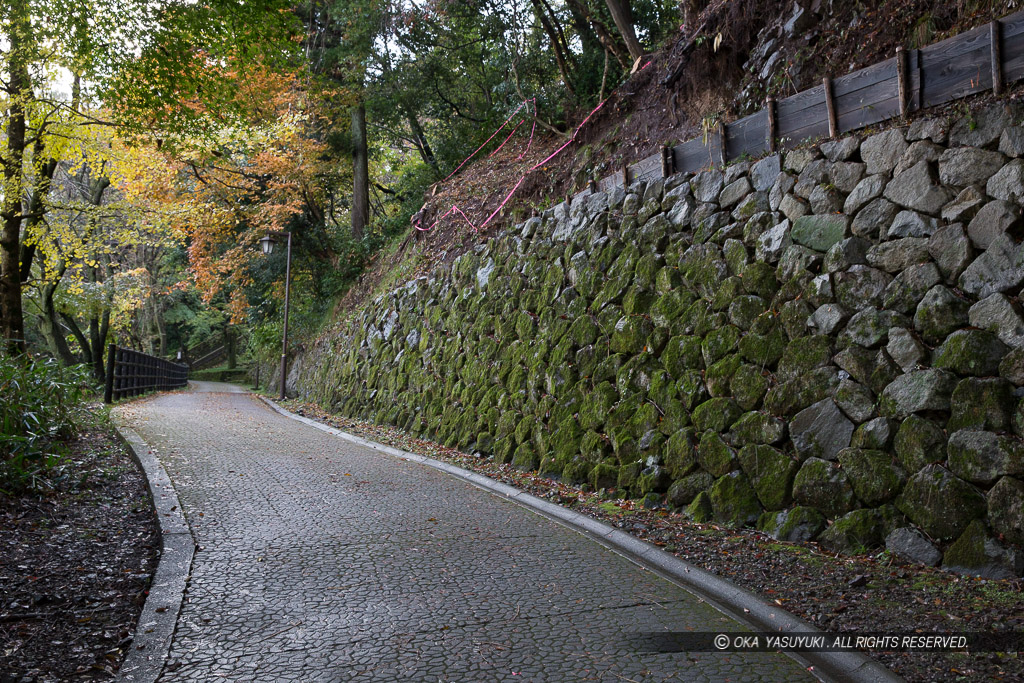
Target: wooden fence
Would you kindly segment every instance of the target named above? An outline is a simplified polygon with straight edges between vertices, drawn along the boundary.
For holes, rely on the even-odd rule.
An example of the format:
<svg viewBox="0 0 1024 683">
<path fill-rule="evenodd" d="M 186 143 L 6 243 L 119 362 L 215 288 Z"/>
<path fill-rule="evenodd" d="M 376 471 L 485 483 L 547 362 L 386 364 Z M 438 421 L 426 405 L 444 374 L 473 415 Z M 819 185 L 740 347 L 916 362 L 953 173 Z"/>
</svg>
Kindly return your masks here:
<svg viewBox="0 0 1024 683">
<path fill-rule="evenodd" d="M 1007 84 L 1024 78 L 1024 10 L 927 47 L 906 51 L 900 48 L 893 58 L 835 79 L 825 78 L 821 85 L 777 101 L 770 98 L 759 112 L 728 124 L 720 123 L 707 135 L 661 151 L 595 183 L 591 189 L 605 191 L 641 180 L 652 180 L 678 173 L 688 173 L 722 165 L 744 157 L 755 157 L 798 146 L 806 141 L 839 135 L 926 108 L 990 90 L 998 95 Z"/>
<path fill-rule="evenodd" d="M 120 348 L 112 344 L 109 348 L 104 401 L 110 403 L 121 398 L 135 396 L 149 391 L 179 388 L 187 385 L 189 369 L 187 365 L 177 363 L 129 349 Z"/>
</svg>

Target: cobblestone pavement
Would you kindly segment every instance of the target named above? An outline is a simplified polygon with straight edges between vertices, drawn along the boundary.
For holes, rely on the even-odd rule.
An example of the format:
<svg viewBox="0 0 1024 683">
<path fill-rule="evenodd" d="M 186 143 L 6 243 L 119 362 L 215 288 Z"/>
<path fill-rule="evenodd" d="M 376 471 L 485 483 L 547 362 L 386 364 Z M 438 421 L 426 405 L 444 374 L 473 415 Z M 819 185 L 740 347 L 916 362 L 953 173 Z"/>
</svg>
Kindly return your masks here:
<svg viewBox="0 0 1024 683">
<path fill-rule="evenodd" d="M 811 678 L 797 662 L 775 653 L 652 653 L 638 651 L 627 634 L 657 631 L 739 631 L 743 627 L 685 591 L 573 531 L 438 471 L 358 446 L 276 414 L 251 395 L 215 391 L 226 386 L 196 382 L 197 391 L 166 394 L 124 406 L 123 417 L 155 451 L 174 482 L 198 546 L 183 609 L 161 681 L 657 681 L 668 680 L 791 681 Z"/>
</svg>

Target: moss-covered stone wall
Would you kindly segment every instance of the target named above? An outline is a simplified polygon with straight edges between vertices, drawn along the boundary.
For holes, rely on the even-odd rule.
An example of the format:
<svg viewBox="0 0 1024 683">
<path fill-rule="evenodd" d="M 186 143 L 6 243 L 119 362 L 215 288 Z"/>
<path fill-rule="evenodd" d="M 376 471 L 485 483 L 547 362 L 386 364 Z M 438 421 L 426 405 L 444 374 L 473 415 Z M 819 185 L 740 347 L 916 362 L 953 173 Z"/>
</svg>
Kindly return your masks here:
<svg viewBox="0 0 1024 683">
<path fill-rule="evenodd" d="M 717 170 L 576 197 L 460 256 L 452 265 L 381 296 L 344 326 L 325 335 L 297 362 L 291 379 L 298 394 L 346 415 L 377 421 L 521 468 L 685 510 L 695 519 L 758 527 L 783 540 L 810 540 L 844 553 L 883 546 L 916 561 L 992 576 L 1021 575 L 1024 537 L 1024 321 L 1019 304 L 1024 274 L 1021 211 L 1024 183 L 1024 129 L 1019 111 L 1000 105 L 954 122 L 936 118 L 860 138 L 852 137 Z"/>
</svg>

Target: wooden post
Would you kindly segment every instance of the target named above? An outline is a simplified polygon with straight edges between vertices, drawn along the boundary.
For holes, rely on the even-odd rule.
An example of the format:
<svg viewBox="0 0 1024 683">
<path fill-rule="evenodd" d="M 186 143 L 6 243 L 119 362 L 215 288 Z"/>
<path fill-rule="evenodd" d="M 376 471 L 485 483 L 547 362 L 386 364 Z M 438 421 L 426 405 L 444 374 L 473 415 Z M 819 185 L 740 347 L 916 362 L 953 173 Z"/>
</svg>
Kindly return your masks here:
<svg viewBox="0 0 1024 683">
<path fill-rule="evenodd" d="M 832 86 L 832 82 L 830 77 L 827 76 L 823 78 L 823 87 L 828 119 L 830 137 L 834 139 L 838 137 L 838 128 Z"/>
<path fill-rule="evenodd" d="M 114 376 L 114 370 L 116 362 L 116 354 L 117 348 L 115 344 L 110 344 L 108 352 L 108 359 L 106 371 L 104 397 L 104 403 L 110 404 L 113 400 Z"/>
<path fill-rule="evenodd" d="M 674 174 L 674 159 L 671 147 L 667 145 L 663 145 L 661 149 L 661 162 L 662 176 L 666 178 Z"/>
<path fill-rule="evenodd" d="M 718 164 L 720 169 L 726 165 L 727 156 L 726 143 L 727 138 L 726 125 L 724 121 L 719 122 L 717 130 L 717 138 L 719 150 L 719 159 Z"/>
<path fill-rule="evenodd" d="M 896 65 L 898 85 L 899 113 L 901 117 L 906 118 L 908 111 L 908 90 L 907 55 L 903 47 L 898 47 L 896 51 Z"/>
<path fill-rule="evenodd" d="M 1003 90 L 1003 76 L 1001 50 L 1001 24 L 997 19 L 990 23 L 991 62 L 992 84 L 993 94 L 999 96 Z"/>
<path fill-rule="evenodd" d="M 777 150 L 777 119 L 775 101 L 774 97 L 766 97 L 765 107 L 767 118 L 767 144 L 769 153 L 774 154 Z"/>
<path fill-rule="evenodd" d="M 598 191 L 598 186 L 597 182 L 595 178 L 591 177 L 588 181 L 588 189 L 592 194 L 596 194 Z"/>
<path fill-rule="evenodd" d="M 628 165 L 623 165 L 621 172 L 622 180 L 624 189 L 628 189 L 629 185 L 629 169 Z"/>
</svg>

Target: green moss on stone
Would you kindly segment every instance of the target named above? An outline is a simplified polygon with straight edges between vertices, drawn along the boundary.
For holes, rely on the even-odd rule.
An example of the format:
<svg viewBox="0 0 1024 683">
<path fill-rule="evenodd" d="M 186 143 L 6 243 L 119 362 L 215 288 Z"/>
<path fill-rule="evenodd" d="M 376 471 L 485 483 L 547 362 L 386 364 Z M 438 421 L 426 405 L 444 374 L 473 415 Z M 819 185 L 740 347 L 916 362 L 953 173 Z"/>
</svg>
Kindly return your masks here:
<svg viewBox="0 0 1024 683">
<path fill-rule="evenodd" d="M 726 311 L 734 300 L 743 293 L 742 280 L 736 276 L 731 276 L 720 282 L 714 291 L 714 295 L 711 299 L 711 308 L 715 311 Z"/>
<path fill-rule="evenodd" d="M 786 422 L 761 411 L 751 411 L 742 415 L 738 421 L 733 424 L 731 430 L 733 442 L 740 447 L 749 444 L 769 445 L 781 442 L 785 438 L 787 431 L 787 426 Z"/>
<path fill-rule="evenodd" d="M 1009 349 L 995 334 L 982 330 L 958 330 L 950 335 L 935 352 L 933 363 L 935 367 L 951 370 L 962 375 L 990 376 L 998 374 L 1000 362 Z"/>
<path fill-rule="evenodd" d="M 701 492 L 708 491 L 714 482 L 714 478 L 706 472 L 696 472 L 673 482 L 669 488 L 666 498 L 669 505 L 677 508 L 690 504 Z"/>
<path fill-rule="evenodd" d="M 766 374 L 760 366 L 748 364 L 743 364 L 736 371 L 731 380 L 730 387 L 734 398 L 739 406 L 744 410 L 752 410 L 760 404 L 769 386 L 769 380 Z"/>
<path fill-rule="evenodd" d="M 687 507 L 684 513 L 693 521 L 699 524 L 708 523 L 714 519 L 714 510 L 710 495 L 708 491 L 700 491 Z"/>
<path fill-rule="evenodd" d="M 828 517 L 840 516 L 856 507 L 855 494 L 844 472 L 832 463 L 821 459 L 812 457 L 805 461 L 794 478 L 792 492 L 793 498 L 800 504 L 815 508 Z"/>
<path fill-rule="evenodd" d="M 858 499 L 868 507 L 876 507 L 893 499 L 899 494 L 907 477 L 903 469 L 893 463 L 893 457 L 884 451 L 853 448 L 846 448 L 839 452 L 838 459 L 846 474 Z"/>
<path fill-rule="evenodd" d="M 604 382 L 609 380 L 614 381 L 619 370 L 628 357 L 622 354 L 613 354 L 606 357 L 599 362 L 593 373 L 592 379 L 596 383 Z"/>
<path fill-rule="evenodd" d="M 580 442 L 584 431 L 574 417 L 567 417 L 558 424 L 556 431 L 549 438 L 549 446 L 560 470 L 575 456 L 580 452 Z"/>
<path fill-rule="evenodd" d="M 493 448 L 493 453 L 494 461 L 500 464 L 503 464 L 511 462 L 515 449 L 515 444 L 513 440 L 508 438 L 498 439 Z"/>
<path fill-rule="evenodd" d="M 742 278 L 744 290 L 749 294 L 756 295 L 767 301 L 771 300 L 780 287 L 776 275 L 775 269 L 768 264 L 761 262 L 754 262 L 743 267 Z"/>
<path fill-rule="evenodd" d="M 729 268 L 729 272 L 735 275 L 741 275 L 750 258 L 748 251 L 741 240 L 734 239 L 727 239 L 723 245 L 723 255 Z"/>
<path fill-rule="evenodd" d="M 580 439 L 579 452 L 580 457 L 590 464 L 595 464 L 604 460 L 613 454 L 612 448 L 608 438 L 599 433 L 594 431 L 586 431 Z"/>
<path fill-rule="evenodd" d="M 625 292 L 631 284 L 631 279 L 627 276 L 612 276 L 603 282 L 599 291 L 594 297 L 589 310 L 594 313 L 598 313 L 608 305 L 620 303 Z"/>
<path fill-rule="evenodd" d="M 799 466 L 792 458 L 767 445 L 747 445 L 740 449 L 738 456 L 743 470 L 752 484 L 762 505 L 768 510 L 778 510 L 787 506 L 791 499 L 791 489 L 794 476 Z"/>
<path fill-rule="evenodd" d="M 522 442 L 516 449 L 513 456 L 512 463 L 515 468 L 524 471 L 533 471 L 538 467 L 540 460 L 539 456 L 530 442 Z"/>
<path fill-rule="evenodd" d="M 648 336 L 646 343 L 647 352 L 659 357 L 665 348 L 670 337 L 668 329 L 655 327 Z"/>
<path fill-rule="evenodd" d="M 646 394 L 650 387 L 652 377 L 663 371 L 653 357 L 644 352 L 633 357 L 620 368 L 616 376 L 616 386 L 621 396 L 628 396 L 634 393 Z"/>
<path fill-rule="evenodd" d="M 946 436 L 943 430 L 935 423 L 917 415 L 910 415 L 901 424 L 897 432 L 894 442 L 894 450 L 905 471 L 912 474 L 917 472 L 930 463 L 941 462 L 946 459 Z"/>
<path fill-rule="evenodd" d="M 743 336 L 739 343 L 739 350 L 744 359 L 754 364 L 765 368 L 774 366 L 782 356 L 786 346 L 786 340 L 781 330 L 776 328 L 765 334 L 759 334 L 752 331 Z"/>
<path fill-rule="evenodd" d="M 951 432 L 962 429 L 1001 431 L 1011 428 L 1011 411 L 1015 403 L 1013 384 L 1001 378 L 968 378 L 959 382 L 953 392 L 951 399 L 951 417 L 946 428 Z"/>
<path fill-rule="evenodd" d="M 709 491 L 709 496 L 715 517 L 722 523 L 734 527 L 740 527 L 754 524 L 763 511 L 755 492 L 748 479 L 742 472 L 735 471 L 717 479 Z"/>
<path fill-rule="evenodd" d="M 630 315 L 646 315 L 649 311 L 656 298 L 655 294 L 649 290 L 634 286 L 629 289 L 625 294 L 622 301 L 623 310 Z"/>
<path fill-rule="evenodd" d="M 733 325 L 726 325 L 710 332 L 705 336 L 702 345 L 702 352 L 705 364 L 709 366 L 735 350 L 741 336 L 741 331 Z"/>
<path fill-rule="evenodd" d="M 674 479 L 680 479 L 691 473 L 697 466 L 696 436 L 692 428 L 683 428 L 671 435 L 664 446 L 663 457 L 665 465 Z"/>
<path fill-rule="evenodd" d="M 575 353 L 575 364 L 581 376 L 587 379 L 593 379 L 594 374 L 602 358 L 606 357 L 607 351 L 599 352 L 592 344 L 581 348 Z"/>
<path fill-rule="evenodd" d="M 652 493 L 656 493 L 660 494 L 666 492 L 671 483 L 671 479 L 667 471 L 659 466 L 655 465 L 644 468 L 641 472 L 638 478 L 636 487 L 641 495 L 646 496 Z"/>
<path fill-rule="evenodd" d="M 710 399 L 702 403 L 693 411 L 692 418 L 696 427 L 700 432 L 711 431 L 721 433 L 725 433 L 743 412 L 732 398 L 719 397 Z"/>
<path fill-rule="evenodd" d="M 598 463 L 589 473 L 587 480 L 591 487 L 596 490 L 614 488 L 617 484 L 619 476 L 619 467 L 606 463 Z"/>
<path fill-rule="evenodd" d="M 931 536 L 945 541 L 959 536 L 971 521 L 984 516 L 987 508 L 984 496 L 973 486 L 959 479 L 939 465 L 929 465 L 909 478 L 896 503 L 897 508 Z"/>
<path fill-rule="evenodd" d="M 757 528 L 778 540 L 787 542 L 804 543 L 815 539 L 827 526 L 826 518 L 816 509 L 804 506 L 796 506 L 788 510 L 778 511 L 769 511 L 762 514 L 757 523 Z"/>
<path fill-rule="evenodd" d="M 712 311 L 708 302 L 702 299 L 696 299 L 683 313 L 679 318 L 676 324 L 672 329 L 679 332 L 703 337 L 713 330 L 720 326 L 723 316 Z"/>
<path fill-rule="evenodd" d="M 624 491 L 631 491 L 636 488 L 642 467 L 642 463 L 638 461 L 624 462 L 620 459 L 620 464 L 617 482 L 617 487 Z"/>
<path fill-rule="evenodd" d="M 730 396 L 730 382 L 734 374 L 741 364 L 741 357 L 736 353 L 723 358 L 709 366 L 705 374 L 705 381 L 709 394 L 714 397 Z"/>
<path fill-rule="evenodd" d="M 573 484 L 578 485 L 586 482 L 588 474 L 591 469 L 591 465 L 582 458 L 577 457 L 568 462 L 563 469 L 560 477 L 562 481 Z"/>
<path fill-rule="evenodd" d="M 670 338 L 661 356 L 661 361 L 666 370 L 674 377 L 679 377 L 685 369 L 699 370 L 703 368 L 703 356 L 701 350 L 701 338 L 694 336 L 682 335 Z"/>
<path fill-rule="evenodd" d="M 655 290 L 660 294 L 665 294 L 682 286 L 682 280 L 677 267 L 665 266 L 660 269 L 657 274 L 655 280 Z"/>
<path fill-rule="evenodd" d="M 647 337 L 652 330 L 651 323 L 645 318 L 638 316 L 623 316 L 616 324 L 610 340 L 610 349 L 615 353 L 637 354 L 645 350 Z"/>
<path fill-rule="evenodd" d="M 735 451 L 726 443 L 718 433 L 708 431 L 702 435 L 697 451 L 697 458 L 702 469 L 717 477 L 723 476 L 737 468 L 737 464 Z"/>
<path fill-rule="evenodd" d="M 781 417 L 790 417 L 809 406 L 831 396 L 839 384 L 839 379 L 836 372 L 833 368 L 826 367 L 814 370 L 789 381 L 770 388 L 764 399 L 764 408 L 772 414 Z"/>
<path fill-rule="evenodd" d="M 684 290 L 676 289 L 662 294 L 653 302 L 649 309 L 652 322 L 659 328 L 672 328 L 683 316 L 687 308 L 694 300 L 693 296 Z"/>
<path fill-rule="evenodd" d="M 846 555 L 858 554 L 877 547 L 881 545 L 884 539 L 882 521 L 877 510 L 871 509 L 859 509 L 851 512 L 835 520 L 818 538 L 818 543 L 826 549 Z"/>
<path fill-rule="evenodd" d="M 806 301 L 802 300 L 788 301 L 779 310 L 779 323 L 788 338 L 793 340 L 807 336 L 811 330 L 807 323 L 808 318 L 812 315 L 813 311 Z"/>
<path fill-rule="evenodd" d="M 579 347 L 587 346 L 596 342 L 600 333 L 600 331 L 597 325 L 590 316 L 585 315 L 576 319 L 569 329 L 568 334 L 569 338 Z"/>
<path fill-rule="evenodd" d="M 660 419 L 660 414 L 657 408 L 649 402 L 645 402 L 637 409 L 625 424 L 631 435 L 638 440 L 648 432 L 657 429 Z"/>
<path fill-rule="evenodd" d="M 764 299 L 755 295 L 742 295 L 734 298 L 728 305 L 728 318 L 730 323 L 742 330 L 749 330 L 759 316 L 766 311 L 767 305 Z"/>
<path fill-rule="evenodd" d="M 795 339 L 788 344 L 779 362 L 777 375 L 781 381 L 788 381 L 814 369 L 825 366 L 831 363 L 832 353 L 832 340 L 826 336 L 811 336 Z"/>
<path fill-rule="evenodd" d="M 685 370 L 681 375 L 677 383 L 677 389 L 684 406 L 687 410 L 691 410 L 698 404 L 704 401 L 708 396 L 704 383 L 702 374 L 696 370 Z"/>
</svg>

